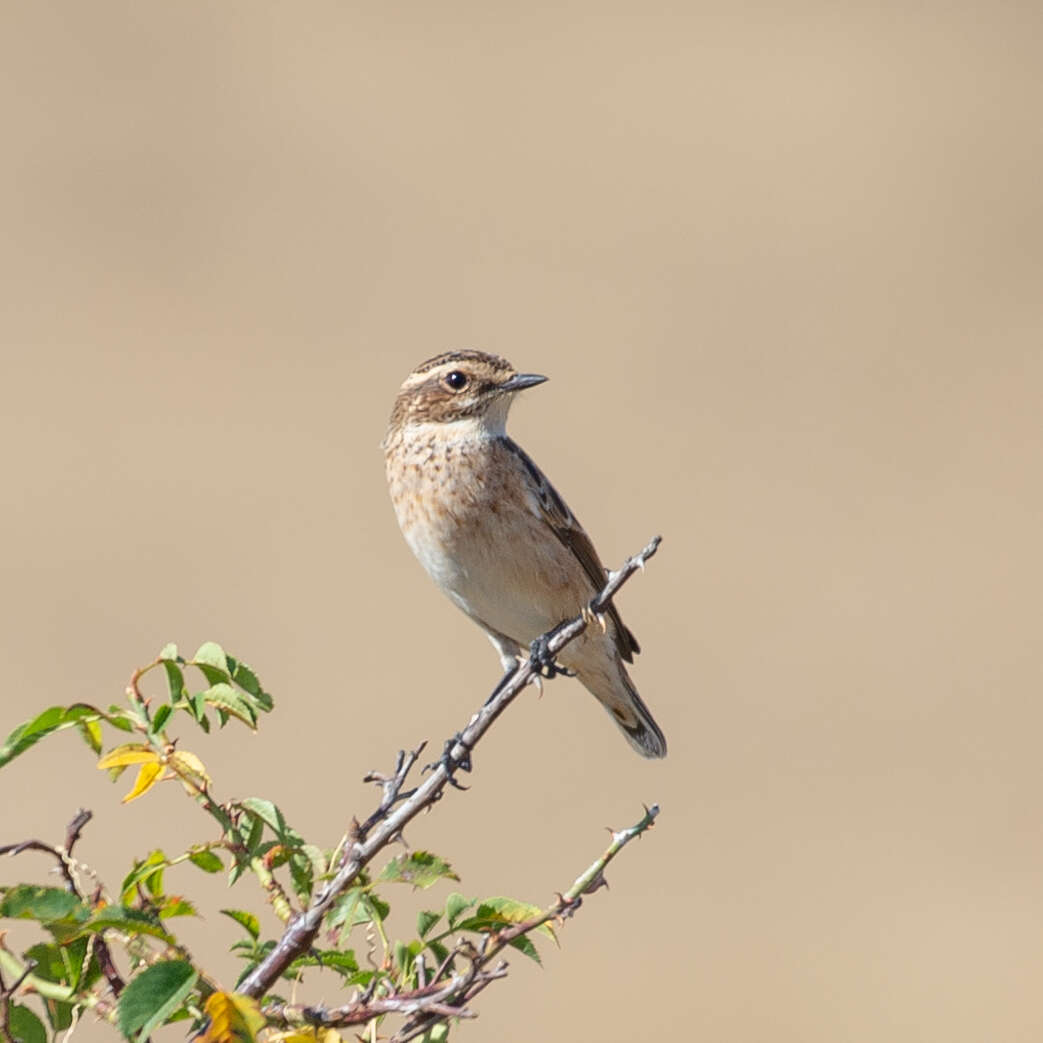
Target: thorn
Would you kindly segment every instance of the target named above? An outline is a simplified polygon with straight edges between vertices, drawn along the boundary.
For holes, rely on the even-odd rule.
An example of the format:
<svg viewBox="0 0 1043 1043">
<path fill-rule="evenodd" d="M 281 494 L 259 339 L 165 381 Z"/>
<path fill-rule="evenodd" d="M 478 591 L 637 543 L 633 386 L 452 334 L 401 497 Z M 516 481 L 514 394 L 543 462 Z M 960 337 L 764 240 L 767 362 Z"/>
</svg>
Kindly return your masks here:
<svg viewBox="0 0 1043 1043">
<path fill-rule="evenodd" d="M 533 673 L 530 678 L 530 683 L 536 687 L 538 691 L 538 697 L 542 699 L 543 693 L 542 676 L 538 673 Z"/>
<path fill-rule="evenodd" d="M 601 614 L 595 613 L 594 615 L 597 622 L 599 624 L 603 634 L 607 632 L 607 625 L 605 616 Z"/>
</svg>

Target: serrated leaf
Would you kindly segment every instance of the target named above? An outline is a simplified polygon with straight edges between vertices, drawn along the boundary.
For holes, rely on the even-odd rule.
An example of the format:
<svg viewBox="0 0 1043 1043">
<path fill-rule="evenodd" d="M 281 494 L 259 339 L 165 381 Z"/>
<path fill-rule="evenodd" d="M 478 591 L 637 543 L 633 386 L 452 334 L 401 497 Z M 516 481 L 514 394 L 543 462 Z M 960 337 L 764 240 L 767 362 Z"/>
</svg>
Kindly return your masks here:
<svg viewBox="0 0 1043 1043">
<path fill-rule="evenodd" d="M 510 941 L 509 944 L 542 966 L 542 962 L 535 945 L 529 937 L 525 935 L 521 935 Z"/>
<path fill-rule="evenodd" d="M 330 950 L 314 951 L 312 953 L 299 957 L 292 962 L 290 970 L 296 971 L 306 967 L 316 967 L 329 969 L 345 977 L 353 975 L 359 970 L 353 950 Z"/>
<path fill-rule="evenodd" d="M 119 1029 L 130 1040 L 144 1041 L 155 1028 L 162 1024 L 178 1009 L 194 988 L 199 975 L 189 962 L 178 960 L 158 962 L 147 968 L 129 982 L 119 999 L 117 1017 Z"/>
<path fill-rule="evenodd" d="M 447 898 L 446 903 L 445 914 L 451 928 L 455 926 L 455 921 L 466 911 L 476 904 L 477 899 L 473 898 L 467 898 L 459 893 L 453 892 Z"/>
<path fill-rule="evenodd" d="M 16 1043 L 47 1043 L 47 1033 L 43 1024 L 33 1011 L 24 1006 L 12 1004 L 9 1011 L 9 1023 L 10 1039 Z"/>
<path fill-rule="evenodd" d="M 97 766 L 100 770 L 106 770 L 116 767 L 124 767 L 135 764 L 153 763 L 160 760 L 160 754 L 146 744 L 136 743 L 131 743 L 118 746 L 99 759 Z"/>
<path fill-rule="evenodd" d="M 214 684 L 202 694 L 204 701 L 218 710 L 238 718 L 251 727 L 255 729 L 257 719 L 256 712 L 247 697 L 234 689 L 230 683 L 224 682 L 219 682 Z"/>
<path fill-rule="evenodd" d="M 455 926 L 461 930 L 487 931 L 496 929 L 501 926 L 518 924 L 543 916 L 543 910 L 537 906 L 506 897 L 493 897 L 482 900 L 471 916 Z M 556 940 L 553 929 L 545 923 L 534 929 Z"/>
<path fill-rule="evenodd" d="M 441 918 L 442 914 L 438 912 L 422 910 L 418 913 L 417 920 L 417 929 L 418 937 L 423 939 L 438 922 Z"/>
<path fill-rule="evenodd" d="M 394 857 L 383 869 L 378 879 L 383 881 L 407 883 L 418 889 L 426 889 L 441 879 L 460 880 L 447 861 L 430 852 L 416 849 L 407 854 Z"/>
<path fill-rule="evenodd" d="M 302 837 L 291 827 L 287 823 L 280 809 L 272 802 L 262 798 L 250 797 L 237 802 L 243 809 L 268 826 L 282 843 L 292 847 L 300 847 L 303 843 Z"/>
<path fill-rule="evenodd" d="M 229 670 L 227 656 L 222 647 L 217 642 L 204 642 L 198 649 L 191 660 L 192 664 L 198 666 L 207 665 L 220 670 L 229 677 Z"/>
<path fill-rule="evenodd" d="M 238 994 L 215 992 L 207 999 L 204 1009 L 209 1018 L 209 1023 L 203 1037 L 204 1043 L 253 1043 L 257 1033 L 266 1025 L 266 1019 L 260 1012 L 258 1002 L 252 998 Z"/>
<path fill-rule="evenodd" d="M 223 909 L 219 911 L 224 915 L 227 916 L 236 922 L 248 932 L 254 941 L 258 940 L 260 932 L 260 926 L 258 918 L 252 914 L 246 911 L 233 909 Z"/>
<path fill-rule="evenodd" d="M 122 803 L 128 803 L 144 795 L 158 782 L 164 770 L 162 763 L 141 763 L 134 785 L 129 793 L 122 798 Z"/>
<path fill-rule="evenodd" d="M 252 670 L 244 663 L 231 656 L 227 656 L 228 667 L 232 680 L 250 694 L 256 696 L 260 694 L 262 690 L 258 679 Z"/>
<path fill-rule="evenodd" d="M 113 928 L 131 935 L 145 935 L 158 938 L 169 944 L 173 944 L 175 939 L 163 926 L 155 915 L 149 912 L 120 905 L 110 905 L 97 910 L 85 926 L 85 930 L 95 932 Z"/>
<path fill-rule="evenodd" d="M 47 925 L 58 923 L 79 924 L 87 920 L 90 914 L 89 908 L 75 895 L 63 889 L 36 885 L 17 885 L 6 890 L 0 902 L 0 917 L 32 919 Z"/>
<path fill-rule="evenodd" d="M 386 919 L 390 911 L 390 906 L 374 894 L 369 893 L 359 886 L 349 890 L 339 899 L 328 915 L 327 925 L 332 929 L 344 926 L 349 930 L 355 926 L 376 921 L 381 922 Z"/>
<path fill-rule="evenodd" d="M 158 915 L 163 919 L 184 916 L 199 916 L 196 906 L 190 901 L 180 896 L 175 895 L 167 898 L 158 910 Z"/>
<path fill-rule="evenodd" d="M 207 849 L 194 850 L 190 852 L 188 857 L 190 862 L 207 873 L 214 873 L 219 872 L 225 867 L 220 857 L 211 850 Z"/>
</svg>

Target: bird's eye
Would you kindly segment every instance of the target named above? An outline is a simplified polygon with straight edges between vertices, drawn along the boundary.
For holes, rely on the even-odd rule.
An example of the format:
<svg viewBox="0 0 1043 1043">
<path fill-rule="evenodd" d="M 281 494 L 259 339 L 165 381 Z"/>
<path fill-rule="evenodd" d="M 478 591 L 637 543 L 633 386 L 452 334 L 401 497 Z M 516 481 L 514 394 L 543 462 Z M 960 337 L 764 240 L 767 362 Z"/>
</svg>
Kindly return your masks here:
<svg viewBox="0 0 1043 1043">
<path fill-rule="evenodd" d="M 467 375 L 460 371 L 451 371 L 445 378 L 445 384 L 451 389 L 455 391 L 459 391 L 465 388 L 468 383 L 468 379 Z"/>
</svg>

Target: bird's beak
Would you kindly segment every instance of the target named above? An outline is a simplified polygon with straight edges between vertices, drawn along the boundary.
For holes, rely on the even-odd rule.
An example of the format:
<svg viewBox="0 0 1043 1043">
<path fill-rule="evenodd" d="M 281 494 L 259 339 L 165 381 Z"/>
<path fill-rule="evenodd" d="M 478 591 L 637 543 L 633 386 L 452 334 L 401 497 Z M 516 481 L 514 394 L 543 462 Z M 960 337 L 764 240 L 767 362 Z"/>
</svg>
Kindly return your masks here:
<svg viewBox="0 0 1043 1043">
<path fill-rule="evenodd" d="M 548 377 L 537 374 L 516 374 L 506 382 L 500 386 L 500 390 L 506 392 L 517 392 L 540 384 L 547 381 Z"/>
</svg>

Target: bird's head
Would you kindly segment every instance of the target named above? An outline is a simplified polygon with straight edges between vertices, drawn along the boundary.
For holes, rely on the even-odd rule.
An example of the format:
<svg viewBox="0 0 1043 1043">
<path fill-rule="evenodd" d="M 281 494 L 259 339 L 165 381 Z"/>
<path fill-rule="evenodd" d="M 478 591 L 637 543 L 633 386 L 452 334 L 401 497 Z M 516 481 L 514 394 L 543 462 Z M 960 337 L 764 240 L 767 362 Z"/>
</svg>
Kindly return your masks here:
<svg viewBox="0 0 1043 1043">
<path fill-rule="evenodd" d="M 406 379 L 397 396 L 389 424 L 389 434 L 413 425 L 444 424 L 459 425 L 461 429 L 473 427 L 473 433 L 503 434 L 510 403 L 518 392 L 544 382 L 547 378 L 541 375 L 518 373 L 510 363 L 497 356 L 474 350 L 461 350 L 442 354 L 418 365 Z"/>
</svg>

